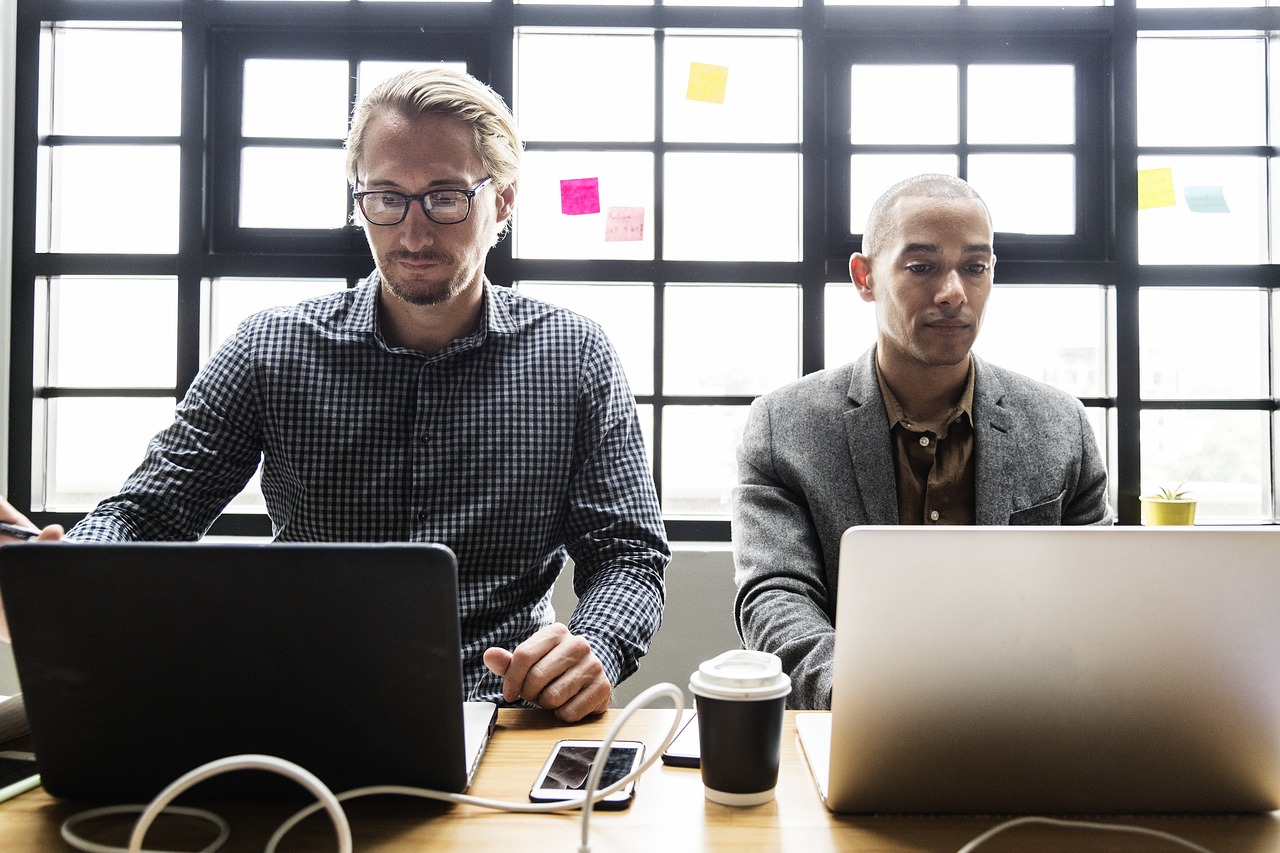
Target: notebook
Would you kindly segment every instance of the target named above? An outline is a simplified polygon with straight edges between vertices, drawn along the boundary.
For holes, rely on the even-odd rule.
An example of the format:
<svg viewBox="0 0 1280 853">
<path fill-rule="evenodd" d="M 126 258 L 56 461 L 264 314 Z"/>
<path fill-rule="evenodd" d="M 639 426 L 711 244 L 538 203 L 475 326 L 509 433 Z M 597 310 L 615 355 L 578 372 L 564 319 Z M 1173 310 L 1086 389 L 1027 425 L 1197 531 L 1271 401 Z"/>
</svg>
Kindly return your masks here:
<svg viewBox="0 0 1280 853">
<path fill-rule="evenodd" d="M 212 759 L 255 752 L 289 759 L 312 771 L 335 792 L 362 785 L 395 784 L 458 792 L 466 789 L 497 717 L 493 703 L 463 703 L 456 561 L 446 546 L 427 544 L 19 543 L 0 548 L 0 588 L 13 639 L 13 652 L 44 787 L 55 797 L 148 800 L 180 775 Z M 217 777 L 193 789 L 197 796 L 305 797 L 297 784 L 263 771 L 242 771 Z"/>
<path fill-rule="evenodd" d="M 1280 808 L 1280 528 L 957 528 L 867 527 L 848 530 L 841 541 L 832 712 L 796 715 L 800 741 L 826 806 L 835 812 L 993 814 L 1242 813 Z"/>
</svg>

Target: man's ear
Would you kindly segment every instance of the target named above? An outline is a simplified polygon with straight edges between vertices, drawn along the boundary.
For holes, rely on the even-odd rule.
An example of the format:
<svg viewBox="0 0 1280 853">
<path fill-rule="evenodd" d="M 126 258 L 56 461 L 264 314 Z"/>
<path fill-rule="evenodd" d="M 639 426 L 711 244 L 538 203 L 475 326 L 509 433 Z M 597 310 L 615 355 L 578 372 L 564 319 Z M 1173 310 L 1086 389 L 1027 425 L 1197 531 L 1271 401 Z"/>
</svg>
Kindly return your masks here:
<svg viewBox="0 0 1280 853">
<path fill-rule="evenodd" d="M 861 253 L 854 253 L 851 257 L 849 262 L 851 279 L 860 297 L 865 301 L 870 302 L 874 301 L 874 295 L 870 279 L 870 259 Z"/>
<path fill-rule="evenodd" d="M 516 193 L 516 188 L 513 184 L 502 188 L 496 194 L 497 213 L 496 218 L 496 223 L 502 223 L 512 215 L 514 208 Z"/>
</svg>

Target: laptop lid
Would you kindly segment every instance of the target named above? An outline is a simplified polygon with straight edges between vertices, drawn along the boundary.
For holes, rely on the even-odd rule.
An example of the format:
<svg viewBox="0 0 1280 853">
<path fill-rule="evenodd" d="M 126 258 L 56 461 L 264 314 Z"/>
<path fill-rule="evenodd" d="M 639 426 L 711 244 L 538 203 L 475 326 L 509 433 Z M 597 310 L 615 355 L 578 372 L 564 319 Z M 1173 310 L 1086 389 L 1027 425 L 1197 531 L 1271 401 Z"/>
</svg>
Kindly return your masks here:
<svg viewBox="0 0 1280 853">
<path fill-rule="evenodd" d="M 304 766 L 336 791 L 370 784 L 397 784 L 452 791 L 465 790 L 497 713 L 491 702 L 472 710 L 474 733 L 464 733 L 456 561 L 447 547 L 426 544 L 24 543 L 0 547 L 0 588 L 13 639 L 13 652 L 44 787 L 56 797 L 150 798 L 183 773 L 216 758 L 245 753 L 273 754 Z M 255 770 L 216 777 L 196 790 L 207 796 L 301 796 L 302 790 L 287 780 Z"/>
<path fill-rule="evenodd" d="M 848 530 L 842 541 L 831 715 L 798 715 L 802 747 L 829 808 L 840 813 L 1091 813 L 1260 812 L 1280 807 L 1280 528 L 959 528 L 867 527 Z"/>
</svg>

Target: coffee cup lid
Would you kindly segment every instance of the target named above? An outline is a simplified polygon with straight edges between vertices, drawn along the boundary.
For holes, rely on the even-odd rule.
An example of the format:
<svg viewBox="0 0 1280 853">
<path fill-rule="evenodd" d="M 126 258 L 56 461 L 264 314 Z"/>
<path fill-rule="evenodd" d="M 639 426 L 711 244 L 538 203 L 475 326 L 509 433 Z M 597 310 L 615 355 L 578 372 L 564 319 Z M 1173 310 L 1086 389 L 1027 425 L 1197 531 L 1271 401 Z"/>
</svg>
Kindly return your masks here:
<svg viewBox="0 0 1280 853">
<path fill-rule="evenodd" d="M 774 654 L 762 651 L 741 649 L 728 651 L 700 664 L 699 669 L 691 674 L 689 688 L 694 694 L 710 698 L 737 700 L 763 700 L 788 696 L 791 690 L 790 677 L 782 671 L 781 660 Z"/>
</svg>

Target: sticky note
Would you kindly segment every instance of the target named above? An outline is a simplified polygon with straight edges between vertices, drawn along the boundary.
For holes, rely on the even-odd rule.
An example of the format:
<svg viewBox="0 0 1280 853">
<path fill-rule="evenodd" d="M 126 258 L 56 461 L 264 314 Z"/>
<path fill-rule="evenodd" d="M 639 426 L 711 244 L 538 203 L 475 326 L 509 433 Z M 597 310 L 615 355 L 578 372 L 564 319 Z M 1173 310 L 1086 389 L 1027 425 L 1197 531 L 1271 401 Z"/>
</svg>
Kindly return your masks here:
<svg viewBox="0 0 1280 853">
<path fill-rule="evenodd" d="M 686 98 L 690 100 L 720 104 L 724 104 L 727 84 L 728 67 L 692 62 L 690 66 L 690 70 Z"/>
<path fill-rule="evenodd" d="M 1191 212 L 1208 213 L 1230 213 L 1229 208 L 1226 202 L 1222 186 L 1186 186 L 1184 190 L 1184 196 Z"/>
<path fill-rule="evenodd" d="M 561 205 L 562 213 L 566 215 L 578 215 L 600 213 L 598 178 L 581 178 L 575 179 L 561 180 Z"/>
<path fill-rule="evenodd" d="M 644 226 L 644 207 L 609 207 L 606 212 L 605 242 L 638 241 L 643 240 Z"/>
<path fill-rule="evenodd" d="M 1166 168 L 1139 170 L 1138 175 L 1138 210 L 1145 209 L 1176 206 L 1176 199 L 1171 168 Z"/>
</svg>

